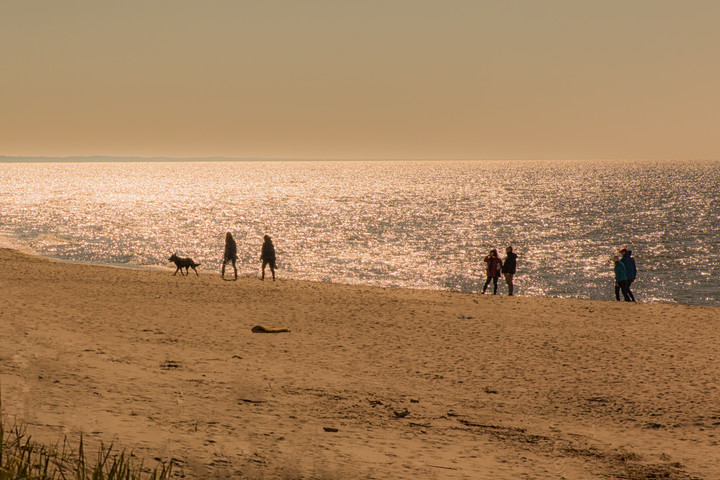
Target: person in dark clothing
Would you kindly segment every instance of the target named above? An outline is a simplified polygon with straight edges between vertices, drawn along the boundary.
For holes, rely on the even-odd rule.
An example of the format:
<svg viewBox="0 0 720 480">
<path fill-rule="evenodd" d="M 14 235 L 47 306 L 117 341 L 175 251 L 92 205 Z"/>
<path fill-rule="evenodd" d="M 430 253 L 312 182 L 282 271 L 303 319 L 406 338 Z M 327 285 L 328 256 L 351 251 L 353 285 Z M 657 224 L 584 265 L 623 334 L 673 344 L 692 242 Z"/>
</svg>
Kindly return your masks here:
<svg viewBox="0 0 720 480">
<path fill-rule="evenodd" d="M 487 277 L 482 293 L 484 294 L 492 280 L 494 287 L 493 294 L 497 294 L 497 285 L 500 275 L 502 267 L 502 261 L 498 256 L 497 249 L 492 249 L 489 254 L 485 257 L 484 261 L 487 265 L 486 273 Z"/>
<path fill-rule="evenodd" d="M 237 248 L 236 243 L 230 231 L 225 234 L 225 243 L 224 256 L 221 271 L 221 278 L 224 278 L 225 269 L 228 262 L 232 262 L 232 266 L 234 271 L 234 279 L 237 280 L 237 269 L 236 265 L 237 255 Z"/>
<path fill-rule="evenodd" d="M 621 300 L 619 294 L 621 290 L 626 303 L 631 301 L 630 297 L 628 293 L 628 284 L 626 270 L 624 264 L 620 260 L 618 256 L 613 257 L 614 266 L 615 284 L 615 288 L 616 300 L 619 301 Z"/>
<path fill-rule="evenodd" d="M 501 270 L 504 276 L 506 283 L 508 287 L 508 295 L 513 296 L 514 289 L 513 278 L 516 271 L 516 267 L 517 255 L 513 251 L 512 245 L 506 248 L 506 257 L 503 262 Z"/>
<path fill-rule="evenodd" d="M 273 281 L 275 281 L 276 256 L 274 246 L 271 239 L 268 235 L 264 235 L 264 242 L 262 248 L 261 258 L 262 262 L 262 273 L 261 280 L 264 280 L 265 274 L 265 268 L 269 265 L 272 275 Z"/>
<path fill-rule="evenodd" d="M 637 270 L 635 260 L 632 256 L 632 251 L 631 251 L 624 248 L 619 251 L 622 256 L 620 261 L 622 262 L 625 267 L 628 285 L 628 292 L 630 299 L 634 302 L 636 301 L 633 293 L 630 288 L 632 284 L 635 280 L 637 275 Z"/>
</svg>

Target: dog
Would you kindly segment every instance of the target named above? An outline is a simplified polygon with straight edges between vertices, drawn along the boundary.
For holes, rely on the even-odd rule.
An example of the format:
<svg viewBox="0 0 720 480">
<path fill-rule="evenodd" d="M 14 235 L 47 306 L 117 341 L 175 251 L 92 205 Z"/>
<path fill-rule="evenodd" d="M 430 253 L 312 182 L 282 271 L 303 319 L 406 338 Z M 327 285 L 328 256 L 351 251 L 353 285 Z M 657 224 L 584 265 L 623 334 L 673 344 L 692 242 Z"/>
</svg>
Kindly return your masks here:
<svg viewBox="0 0 720 480">
<path fill-rule="evenodd" d="M 189 274 L 189 268 L 192 268 L 199 277 L 199 274 L 196 269 L 196 267 L 201 265 L 200 263 L 196 263 L 190 258 L 178 257 L 176 253 L 173 253 L 168 260 L 174 263 L 177 268 L 173 276 L 180 272 L 182 276 Z M 182 271 L 183 267 L 186 270 L 184 275 Z"/>
</svg>

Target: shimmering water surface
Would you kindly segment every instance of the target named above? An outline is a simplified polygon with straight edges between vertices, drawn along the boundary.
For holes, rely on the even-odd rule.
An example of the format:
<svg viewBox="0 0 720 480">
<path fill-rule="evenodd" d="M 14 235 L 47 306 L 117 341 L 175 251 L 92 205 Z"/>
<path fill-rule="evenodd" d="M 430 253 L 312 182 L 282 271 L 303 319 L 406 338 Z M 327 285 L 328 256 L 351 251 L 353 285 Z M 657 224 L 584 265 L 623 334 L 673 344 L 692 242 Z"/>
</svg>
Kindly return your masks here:
<svg viewBox="0 0 720 480">
<path fill-rule="evenodd" d="M 28 247 L 41 254 L 72 261 L 154 267 L 167 266 L 166 258 L 174 251 L 203 263 L 202 269 L 219 271 L 226 231 L 232 231 L 237 240 L 242 274 L 258 274 L 262 236 L 269 233 L 275 241 L 281 277 L 359 284 L 477 292 L 485 281 L 483 257 L 489 249 L 513 245 L 519 256 L 516 290 L 519 295 L 599 299 L 614 299 L 610 257 L 622 247 L 633 249 L 640 273 L 634 287 L 638 300 L 720 305 L 720 162 L 638 163 L 570 162 L 279 162 L 0 163 L 0 232 L 7 243 Z"/>
</svg>

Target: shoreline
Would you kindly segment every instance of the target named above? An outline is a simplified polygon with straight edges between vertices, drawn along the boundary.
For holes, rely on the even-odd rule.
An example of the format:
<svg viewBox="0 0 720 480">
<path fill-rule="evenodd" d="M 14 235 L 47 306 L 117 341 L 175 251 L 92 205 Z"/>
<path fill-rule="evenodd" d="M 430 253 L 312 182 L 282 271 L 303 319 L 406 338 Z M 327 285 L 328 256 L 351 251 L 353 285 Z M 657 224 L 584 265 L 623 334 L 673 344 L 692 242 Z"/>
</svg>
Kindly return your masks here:
<svg viewBox="0 0 720 480">
<path fill-rule="evenodd" d="M 57 256 L 45 255 L 17 242 L 11 237 L 0 235 L 0 249 L 7 249 L 16 251 L 43 259 L 62 263 L 133 270 L 158 272 L 173 271 L 174 265 L 169 261 L 165 264 L 137 264 L 103 263 L 88 261 L 79 261 L 61 258 Z M 458 293 L 462 294 L 479 295 L 481 292 L 456 290 L 445 288 L 427 288 L 407 286 L 387 286 L 364 283 L 338 282 L 308 279 L 284 278 L 283 281 L 314 282 L 325 284 L 343 285 L 361 288 L 365 287 L 374 288 L 384 288 L 417 291 Z M 526 295 L 522 293 L 516 293 L 515 297 L 530 298 L 543 298 L 565 300 L 610 302 L 614 299 L 600 299 L 554 296 L 540 296 Z M 682 303 L 675 301 L 641 301 L 637 303 L 647 303 L 665 305 L 676 305 L 720 307 L 720 305 L 710 305 L 690 303 Z M 221 272 L 208 269 L 200 269 L 201 274 L 219 276 Z M 249 278 L 259 278 L 259 274 L 249 273 L 238 273 L 238 277 Z M 278 279 L 281 278 L 282 270 L 278 270 Z M 497 296 L 507 296 L 507 293 L 501 293 Z M 260 271 L 259 264 L 256 271 Z M 238 270 L 243 268 L 239 265 Z M 501 282 L 505 281 L 501 277 Z"/>
<path fill-rule="evenodd" d="M 647 473 L 668 474 L 667 478 L 718 478 L 720 368 L 713 359 L 720 336 L 720 308 L 706 306 L 483 295 L 469 293 L 361 286 L 283 279 L 274 282 L 245 276 L 226 283 L 214 275 L 180 277 L 168 272 L 61 262 L 0 248 L 0 320 L 0 368 L 3 416 L 24 422 L 34 438 L 54 443 L 63 435 L 128 447 L 149 464 L 152 458 L 179 459 L 174 469 L 190 478 L 241 474 L 253 478 L 289 478 L 314 475 L 340 479 L 373 478 L 597 478 Z M 291 330 L 283 333 L 252 333 L 254 325 Z"/>
</svg>

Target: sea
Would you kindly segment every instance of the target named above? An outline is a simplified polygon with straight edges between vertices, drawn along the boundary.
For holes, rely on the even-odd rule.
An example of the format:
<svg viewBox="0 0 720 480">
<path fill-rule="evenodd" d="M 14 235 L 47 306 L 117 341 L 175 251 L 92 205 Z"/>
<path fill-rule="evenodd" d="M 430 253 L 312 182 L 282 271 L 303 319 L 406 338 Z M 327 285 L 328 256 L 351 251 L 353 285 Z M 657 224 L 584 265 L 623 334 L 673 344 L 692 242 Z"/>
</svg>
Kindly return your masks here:
<svg viewBox="0 0 720 480">
<path fill-rule="evenodd" d="M 484 256 L 494 247 L 503 255 L 509 244 L 518 255 L 515 295 L 615 301 L 612 258 L 622 248 L 632 250 L 639 272 L 633 290 L 638 301 L 720 306 L 720 161 L 231 161 L 151 161 L 143 159 L 63 161 L 48 158 L 29 161 L 5 157 L 0 164 L 0 232 L 1 244 L 65 261 L 173 271 L 167 259 L 173 252 L 201 263 L 200 275 L 220 272 L 225 232 L 232 232 L 238 244 L 240 274 L 258 276 L 263 235 L 271 236 L 276 247 L 279 278 L 374 286 L 480 293 L 485 280 Z M 498 294 L 508 293 L 501 279 Z"/>
</svg>

